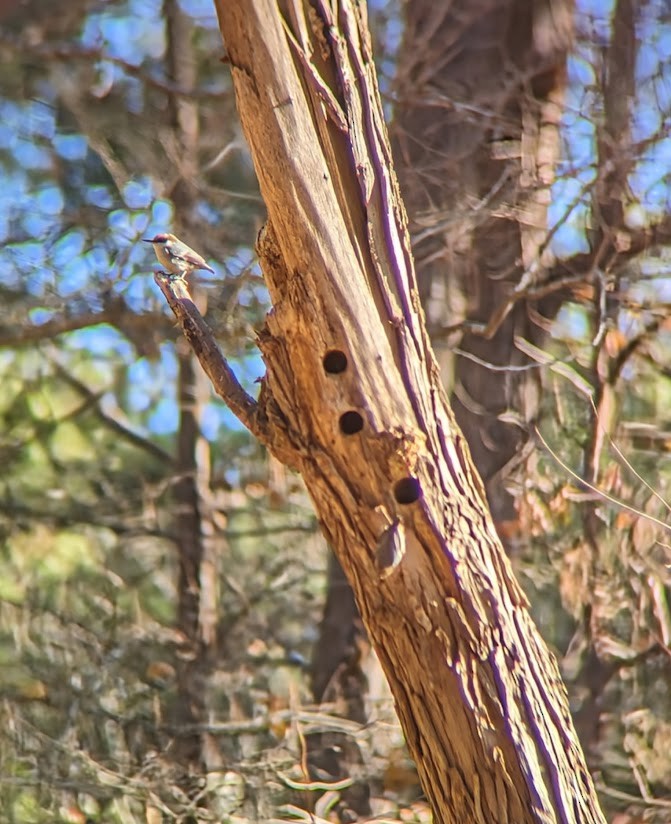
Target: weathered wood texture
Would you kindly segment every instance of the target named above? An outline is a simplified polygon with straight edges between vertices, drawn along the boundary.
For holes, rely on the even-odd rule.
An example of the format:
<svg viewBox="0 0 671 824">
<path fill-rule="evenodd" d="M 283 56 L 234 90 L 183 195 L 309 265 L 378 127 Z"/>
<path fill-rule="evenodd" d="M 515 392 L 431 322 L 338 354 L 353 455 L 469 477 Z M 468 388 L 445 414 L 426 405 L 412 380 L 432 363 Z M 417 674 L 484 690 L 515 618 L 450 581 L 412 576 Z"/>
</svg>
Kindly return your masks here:
<svg viewBox="0 0 671 824">
<path fill-rule="evenodd" d="M 316 1 L 314 9 L 296 2 L 282 14 L 273 0 L 219 0 L 217 6 L 241 115 L 270 219 L 257 245 L 274 308 L 258 341 L 268 368 L 258 407 L 231 381 L 180 282 L 156 278 L 224 399 L 232 387 L 232 406 L 278 457 L 302 472 L 328 539 L 334 548 L 353 587 L 361 614 L 384 666 L 422 782 L 439 822 L 590 822 L 603 821 L 573 728 L 557 666 L 529 617 L 526 601 L 503 553 L 485 504 L 482 486 L 443 392 L 424 328 L 416 288 L 404 213 L 393 175 L 362 6 L 338 2 L 336 20 L 329 4 Z"/>
</svg>

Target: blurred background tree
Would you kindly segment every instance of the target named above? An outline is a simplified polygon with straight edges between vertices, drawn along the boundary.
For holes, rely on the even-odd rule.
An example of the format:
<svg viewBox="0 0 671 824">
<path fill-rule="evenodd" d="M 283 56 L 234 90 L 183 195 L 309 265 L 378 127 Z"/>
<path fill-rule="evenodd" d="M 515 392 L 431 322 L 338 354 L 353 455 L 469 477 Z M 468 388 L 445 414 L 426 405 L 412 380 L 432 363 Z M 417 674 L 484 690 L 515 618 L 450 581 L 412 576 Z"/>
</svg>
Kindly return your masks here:
<svg viewBox="0 0 671 824">
<path fill-rule="evenodd" d="M 288 802 L 328 815 L 332 804 L 342 820 L 378 813 L 408 821 L 427 817 L 344 580 L 323 543 L 301 483 L 265 455 L 215 397 L 179 337 L 151 278 L 152 254 L 141 238 L 172 229 L 213 263 L 217 275 L 199 278 L 194 295 L 250 392 L 263 369 L 252 340 L 269 306 L 252 248 L 264 211 L 237 123 L 230 80 L 212 6 L 205 0 L 73 2 L 0 1 L 0 158 L 5 184 L 0 191 L 1 495 L 0 552 L 0 812 L 9 822 L 267 820 Z M 657 520 L 668 521 L 669 314 L 671 17 L 664 2 L 537 0 L 376 3 L 369 4 L 381 85 L 386 98 L 401 181 L 410 216 L 423 300 L 448 389 L 484 478 L 494 514 L 545 636 L 557 651 L 570 690 L 579 730 L 606 809 L 628 821 L 644 812 L 668 820 L 671 797 L 671 700 L 668 529 L 609 503 L 568 471 Z M 356 780 L 354 788 L 332 783 L 344 775 Z M 295 784 L 322 779 L 300 795 Z"/>
</svg>

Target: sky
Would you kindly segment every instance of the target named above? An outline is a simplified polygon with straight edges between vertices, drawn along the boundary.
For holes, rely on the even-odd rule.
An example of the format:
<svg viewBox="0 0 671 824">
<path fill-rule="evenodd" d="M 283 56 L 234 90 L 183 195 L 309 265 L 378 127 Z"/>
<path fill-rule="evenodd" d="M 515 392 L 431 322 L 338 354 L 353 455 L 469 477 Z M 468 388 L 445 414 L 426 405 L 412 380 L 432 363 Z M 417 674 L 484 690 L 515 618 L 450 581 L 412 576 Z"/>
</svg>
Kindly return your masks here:
<svg viewBox="0 0 671 824">
<path fill-rule="evenodd" d="M 0 99 L 0 157 L 4 184 L 0 189 L 0 287 L 11 292 L 26 288 L 35 303 L 29 318 L 38 325 L 63 312 L 95 305 L 100 284 L 121 294 L 135 312 L 164 305 L 153 281 L 151 249 L 140 240 L 173 226 L 172 203 L 161 198 L 151 177 L 138 175 L 119 193 L 110 182 L 91 182 L 88 171 L 92 153 L 85 137 L 64 123 L 53 78 L 44 77 L 39 94 L 28 100 Z M 581 39 L 569 61 L 567 104 L 562 121 L 563 153 L 552 195 L 548 221 L 561 223 L 553 237 L 552 248 L 560 258 L 588 250 L 589 194 L 596 172 L 596 132 L 602 112 L 595 94 L 595 43 L 607 43 L 612 4 L 595 0 L 579 0 L 580 31 L 590 34 L 591 44 Z M 632 226 L 644 225 L 669 209 L 669 177 L 671 166 L 671 64 L 671 22 L 660 23 L 659 2 L 649 2 L 638 35 L 640 44 L 636 68 L 637 96 L 633 118 L 635 139 L 643 141 L 660 134 L 641 155 L 630 181 L 631 198 L 626 215 Z M 124 84 L 128 108 L 143 112 L 141 81 L 127 73 L 119 61 L 157 73 L 166 47 L 159 0 L 128 0 L 127 4 L 107 4 L 87 18 L 78 39 L 78 47 L 101 51 L 90 93 L 102 99 L 115 84 Z M 161 346 L 159 363 L 137 357 L 130 343 L 113 327 L 101 326 L 69 335 L 67 347 L 101 357 L 112 355 L 120 361 L 132 362 L 128 374 L 128 405 L 137 422 L 157 436 L 174 432 L 179 418 L 174 391 L 176 360 L 172 346 Z M 75 188 L 84 202 L 98 210 L 107 229 L 93 232 L 73 221 L 68 192 Z M 210 261 L 220 277 L 235 278 L 255 264 L 250 244 L 234 250 L 227 261 Z M 222 404 L 212 401 L 202 423 L 209 437 L 238 424 Z M 182 5 L 203 29 L 216 30 L 216 18 L 210 0 L 184 0 Z M 246 355 L 234 364 L 244 385 L 252 392 L 264 368 L 258 355 Z M 401 29 L 392 22 L 385 29 L 397 48 Z M 220 216 L 210 204 L 203 203 L 204 212 L 216 223 Z M 66 79 L 55 77 L 61 88 Z"/>
</svg>

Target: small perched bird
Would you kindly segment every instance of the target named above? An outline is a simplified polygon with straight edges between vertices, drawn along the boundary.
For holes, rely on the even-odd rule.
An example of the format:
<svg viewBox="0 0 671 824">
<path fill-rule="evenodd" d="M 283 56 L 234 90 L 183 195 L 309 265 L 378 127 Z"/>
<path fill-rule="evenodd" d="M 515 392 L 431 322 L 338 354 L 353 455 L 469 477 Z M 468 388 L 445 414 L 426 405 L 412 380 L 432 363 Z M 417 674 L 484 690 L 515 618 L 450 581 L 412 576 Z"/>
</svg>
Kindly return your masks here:
<svg viewBox="0 0 671 824">
<path fill-rule="evenodd" d="M 204 258 L 172 234 L 166 233 L 161 233 L 150 239 L 142 240 L 152 244 L 158 261 L 169 273 L 182 278 L 198 269 L 206 270 L 214 273 L 213 269 L 205 262 Z"/>
</svg>

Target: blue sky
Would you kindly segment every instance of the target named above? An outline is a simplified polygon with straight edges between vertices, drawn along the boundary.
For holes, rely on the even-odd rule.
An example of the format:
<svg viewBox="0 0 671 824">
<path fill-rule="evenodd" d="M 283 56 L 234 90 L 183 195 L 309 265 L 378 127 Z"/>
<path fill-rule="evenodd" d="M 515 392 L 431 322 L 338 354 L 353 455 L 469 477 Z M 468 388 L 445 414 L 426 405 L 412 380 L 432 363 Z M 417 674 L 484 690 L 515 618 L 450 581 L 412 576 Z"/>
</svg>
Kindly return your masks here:
<svg viewBox="0 0 671 824">
<path fill-rule="evenodd" d="M 0 155 L 4 184 L 0 189 L 0 283 L 10 289 L 26 288 L 35 301 L 30 320 L 38 324 L 63 311 L 64 306 L 95 304 L 100 283 L 122 294 L 133 310 L 166 309 L 153 281 L 151 251 L 140 239 L 171 228 L 173 216 L 172 204 L 160 198 L 150 177 L 138 175 L 119 194 L 110 182 L 90 184 L 85 171 L 90 153 L 85 136 L 61 129 L 55 89 L 42 82 L 40 98 L 18 101 L 0 98 Z M 560 257 L 587 250 L 586 226 L 589 222 L 589 191 L 595 175 L 598 102 L 595 98 L 594 47 L 580 42 L 569 62 L 569 86 L 563 123 L 564 153 L 550 206 L 550 222 L 565 218 L 552 243 Z M 138 78 L 128 77 L 115 59 L 154 73 L 165 50 L 160 0 L 128 0 L 126 12 L 122 4 L 112 4 L 89 16 L 80 35 L 81 48 L 98 49 L 110 59 L 98 61 L 98 80 L 91 93 L 103 95 L 110 84 L 123 82 L 129 107 L 140 107 L 143 100 Z M 102 326 L 70 335 L 67 347 L 102 355 L 107 352 L 130 362 L 128 405 L 155 435 L 174 432 L 178 416 L 174 393 L 175 358 L 171 345 L 162 347 L 159 364 L 140 359 L 122 335 L 111 327 Z M 636 66 L 637 96 L 633 119 L 635 140 L 643 140 L 657 133 L 671 133 L 671 23 L 661 24 L 652 2 L 637 34 L 642 44 Z M 669 209 L 668 177 L 671 170 L 671 137 L 662 136 L 641 156 L 631 180 L 631 220 L 641 224 Z M 55 172 L 66 168 L 83 202 L 96 208 L 106 229 L 93 231 L 73 224 L 67 196 Z M 612 3 L 580 0 L 579 11 L 600 39 L 607 39 Z M 212 438 L 223 428 L 238 424 L 218 400 L 208 408 L 203 426 Z M 242 248 L 228 261 L 211 261 L 220 276 L 235 277 L 251 263 L 252 249 Z M 197 18 L 200 27 L 213 31 L 217 24 L 210 0 L 185 0 L 182 6 Z M 242 382 L 254 393 L 254 382 L 264 371 L 258 355 L 247 355 L 236 363 Z M 216 223 L 219 213 L 204 201 L 203 211 Z M 391 24 L 387 32 L 398 43 L 400 28 Z"/>
</svg>

